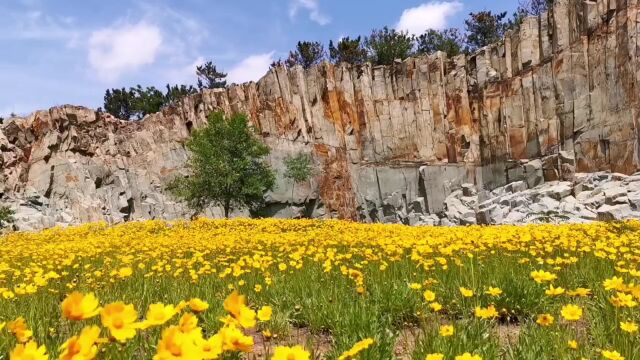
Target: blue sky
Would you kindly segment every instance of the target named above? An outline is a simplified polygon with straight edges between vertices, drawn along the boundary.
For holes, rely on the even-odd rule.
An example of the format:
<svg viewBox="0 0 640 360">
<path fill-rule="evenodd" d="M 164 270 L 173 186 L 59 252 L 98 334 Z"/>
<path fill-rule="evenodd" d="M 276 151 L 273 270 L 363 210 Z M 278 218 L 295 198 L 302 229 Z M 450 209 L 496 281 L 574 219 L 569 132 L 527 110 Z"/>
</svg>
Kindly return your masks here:
<svg viewBox="0 0 640 360">
<path fill-rule="evenodd" d="M 0 85 L 0 117 L 12 112 L 23 114 L 61 104 L 73 104 L 97 107 L 101 105 L 105 88 L 138 85 L 163 87 L 167 83 L 195 84 L 194 65 L 210 59 L 228 72 L 231 81 L 240 82 L 259 79 L 266 71 L 272 60 L 285 57 L 298 40 L 319 40 L 325 42 L 345 36 L 367 35 L 371 29 L 386 25 L 415 32 L 423 28 L 461 27 L 467 14 L 476 10 L 514 11 L 516 0 L 497 0 L 490 2 L 474 0 L 234 0 L 1 0 L 0 5 Z"/>
</svg>

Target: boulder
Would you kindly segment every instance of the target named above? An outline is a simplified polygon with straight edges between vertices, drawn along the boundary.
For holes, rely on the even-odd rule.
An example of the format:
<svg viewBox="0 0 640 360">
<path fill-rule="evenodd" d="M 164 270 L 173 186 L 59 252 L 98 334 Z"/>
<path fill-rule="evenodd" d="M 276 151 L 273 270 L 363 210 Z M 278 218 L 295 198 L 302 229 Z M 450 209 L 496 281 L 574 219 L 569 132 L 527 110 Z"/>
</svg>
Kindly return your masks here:
<svg viewBox="0 0 640 360">
<path fill-rule="evenodd" d="M 632 216 L 633 215 L 632 210 L 630 205 L 628 204 L 606 205 L 606 204 L 597 209 L 597 221 L 605 221 L 622 220 Z"/>
</svg>

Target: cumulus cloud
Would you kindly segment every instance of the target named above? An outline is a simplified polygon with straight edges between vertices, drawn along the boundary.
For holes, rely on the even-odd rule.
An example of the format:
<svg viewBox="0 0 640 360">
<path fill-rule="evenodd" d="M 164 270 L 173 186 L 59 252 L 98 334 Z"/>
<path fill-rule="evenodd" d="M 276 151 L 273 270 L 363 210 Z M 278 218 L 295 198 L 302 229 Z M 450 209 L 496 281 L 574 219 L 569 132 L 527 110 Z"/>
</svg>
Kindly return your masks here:
<svg viewBox="0 0 640 360">
<path fill-rule="evenodd" d="M 331 22 L 331 18 L 322 12 L 321 12 L 319 4 L 319 0 L 293 0 L 290 5 L 289 14 L 290 18 L 293 19 L 296 17 L 300 10 L 304 10 L 308 11 L 310 20 L 314 21 L 320 25 L 326 25 Z"/>
<path fill-rule="evenodd" d="M 449 18 L 463 9 L 463 4 L 458 1 L 444 1 L 440 2 L 436 1 L 423 4 L 413 8 L 405 9 L 402 14 L 396 26 L 397 30 L 407 31 L 411 34 L 418 35 L 429 29 L 441 30 L 447 27 Z"/>
<path fill-rule="evenodd" d="M 274 51 L 268 53 L 252 55 L 246 58 L 229 70 L 228 75 L 228 79 L 230 83 L 238 83 L 238 84 L 250 81 L 257 81 L 266 74 L 271 64 L 274 60 Z"/>
<path fill-rule="evenodd" d="M 154 63 L 163 43 L 163 39 L 160 29 L 156 26 L 143 22 L 134 24 L 117 25 L 95 31 L 91 34 L 89 41 L 89 62 L 92 68 L 96 71 L 99 78 L 104 81 L 111 82 L 116 80 L 123 74 Z"/>
</svg>

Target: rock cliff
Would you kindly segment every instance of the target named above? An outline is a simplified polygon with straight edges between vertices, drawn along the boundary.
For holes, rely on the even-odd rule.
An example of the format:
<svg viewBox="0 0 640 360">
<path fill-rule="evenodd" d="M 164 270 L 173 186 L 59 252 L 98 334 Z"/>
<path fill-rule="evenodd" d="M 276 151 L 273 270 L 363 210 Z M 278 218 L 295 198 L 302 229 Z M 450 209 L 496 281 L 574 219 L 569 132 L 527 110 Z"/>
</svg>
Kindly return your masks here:
<svg viewBox="0 0 640 360">
<path fill-rule="evenodd" d="M 473 184 L 482 194 L 518 180 L 532 188 L 546 181 L 572 180 L 575 172 L 607 171 L 631 175 L 639 166 L 638 125 L 640 77 L 640 21 L 638 0 L 556 0 L 552 10 L 539 17 L 527 18 L 518 31 L 508 33 L 503 41 L 471 55 L 449 59 L 442 53 L 399 61 L 391 66 L 360 66 L 323 64 L 308 70 L 276 68 L 258 81 L 205 92 L 187 98 L 180 104 L 136 122 L 122 121 L 90 109 L 66 105 L 34 113 L 24 118 L 13 118 L 0 125 L 0 192 L 3 200 L 16 208 L 22 229 L 39 228 L 65 223 L 105 220 L 112 222 L 151 218 L 189 217 L 189 211 L 163 191 L 166 180 L 182 174 L 188 154 L 182 145 L 193 128 L 204 125 L 207 114 L 215 110 L 246 113 L 272 151 L 270 162 L 280 170 L 284 157 L 302 152 L 313 155 L 316 170 L 312 181 L 294 188 L 279 173 L 277 190 L 268 195 L 267 215 L 337 217 L 358 220 L 415 223 L 425 214 L 447 213 L 447 196 L 465 184 Z M 220 216 L 218 209 L 210 209 L 208 216 Z"/>
</svg>

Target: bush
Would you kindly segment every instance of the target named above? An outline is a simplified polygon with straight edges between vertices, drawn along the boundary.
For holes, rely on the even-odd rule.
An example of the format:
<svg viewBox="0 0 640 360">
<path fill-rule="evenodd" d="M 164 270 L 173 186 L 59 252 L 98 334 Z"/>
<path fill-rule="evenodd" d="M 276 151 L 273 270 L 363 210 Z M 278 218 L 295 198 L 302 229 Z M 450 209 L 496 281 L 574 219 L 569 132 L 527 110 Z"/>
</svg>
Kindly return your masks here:
<svg viewBox="0 0 640 360">
<path fill-rule="evenodd" d="M 390 65 L 397 59 L 403 60 L 411 56 L 415 39 L 407 33 L 385 27 L 380 30 L 373 30 L 370 36 L 365 39 L 365 46 L 369 54 L 371 62 L 378 65 Z"/>
<path fill-rule="evenodd" d="M 262 205 L 265 193 L 273 188 L 275 181 L 274 173 L 264 159 L 269 153 L 269 148 L 257 139 L 245 115 L 237 114 L 226 119 L 222 113 L 214 113 L 208 117 L 208 126 L 195 130 L 186 145 L 192 154 L 187 166 L 191 173 L 190 177 L 174 179 L 167 188 L 177 197 L 187 202 L 189 207 L 199 213 L 210 205 L 221 206 L 224 210 L 224 214 L 227 218 L 231 210 L 243 208 L 256 208 Z"/>
<path fill-rule="evenodd" d="M 13 223 L 15 220 L 13 216 L 15 214 L 13 210 L 7 206 L 0 206 L 0 229 L 4 228 Z"/>
</svg>

